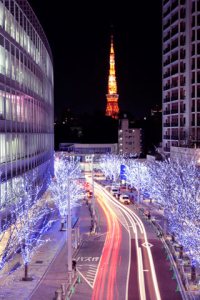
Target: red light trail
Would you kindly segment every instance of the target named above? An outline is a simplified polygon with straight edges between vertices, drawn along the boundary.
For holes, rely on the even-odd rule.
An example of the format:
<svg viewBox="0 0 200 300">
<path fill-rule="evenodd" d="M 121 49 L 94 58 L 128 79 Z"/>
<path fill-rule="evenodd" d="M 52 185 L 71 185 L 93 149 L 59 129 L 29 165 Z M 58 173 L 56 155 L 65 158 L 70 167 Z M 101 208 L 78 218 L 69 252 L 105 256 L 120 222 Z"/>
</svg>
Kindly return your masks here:
<svg viewBox="0 0 200 300">
<path fill-rule="evenodd" d="M 106 296 L 107 300 L 112 300 L 113 298 L 114 284 L 116 284 L 116 276 L 118 257 L 119 253 L 119 249 L 121 242 L 121 238 L 122 234 L 121 230 L 121 226 L 115 214 L 106 202 L 103 201 L 101 196 L 99 194 L 97 199 L 103 210 L 105 214 L 107 221 L 107 235 L 101 259 L 99 266 L 99 271 L 98 271 L 92 296 L 92 300 L 99 300 L 103 299 L 104 290 L 106 277 L 108 273 L 107 295 Z"/>
</svg>

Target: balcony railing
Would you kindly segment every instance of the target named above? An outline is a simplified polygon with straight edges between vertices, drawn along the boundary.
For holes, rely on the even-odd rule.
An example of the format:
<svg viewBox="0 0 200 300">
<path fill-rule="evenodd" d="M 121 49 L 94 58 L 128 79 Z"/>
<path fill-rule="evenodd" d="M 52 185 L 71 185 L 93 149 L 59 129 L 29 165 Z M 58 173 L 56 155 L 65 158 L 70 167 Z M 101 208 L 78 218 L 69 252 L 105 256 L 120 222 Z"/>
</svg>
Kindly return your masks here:
<svg viewBox="0 0 200 300">
<path fill-rule="evenodd" d="M 178 100 L 178 94 L 176 95 L 171 96 L 171 101 L 175 101 Z"/>
<path fill-rule="evenodd" d="M 163 40 L 164 40 L 165 43 L 170 37 L 170 34 L 167 34 L 169 35 L 165 36 Z"/>
<path fill-rule="evenodd" d="M 174 56 L 172 56 L 171 61 L 172 62 L 176 61 L 177 59 L 178 61 L 178 55 Z"/>
<path fill-rule="evenodd" d="M 172 88 L 174 88 L 178 86 L 178 82 L 172 82 L 171 87 Z"/>
<path fill-rule="evenodd" d="M 172 24 L 176 21 L 178 20 L 178 13 L 176 13 L 171 19 L 171 24 Z"/>
<path fill-rule="evenodd" d="M 175 49 L 174 48 L 178 47 L 178 41 L 176 42 L 171 44 L 171 50 Z"/>
<path fill-rule="evenodd" d="M 164 30 L 170 26 L 170 20 L 168 20 L 168 22 L 164 25 L 163 29 L 164 27 Z"/>
<path fill-rule="evenodd" d="M 164 135 L 164 139 L 170 139 L 170 135 Z"/>
<path fill-rule="evenodd" d="M 171 126 L 174 127 L 178 127 L 178 122 L 171 122 Z"/>
<path fill-rule="evenodd" d="M 170 12 L 170 6 L 165 13 L 163 15 L 164 19 Z"/>
<path fill-rule="evenodd" d="M 167 83 L 164 87 L 164 90 L 166 90 L 170 89 L 170 85 L 168 84 Z"/>
<path fill-rule="evenodd" d="M 164 151 L 166 152 L 170 152 L 170 148 L 166 147 L 164 147 Z"/>
<path fill-rule="evenodd" d="M 165 99 L 164 97 L 164 103 L 170 102 L 170 97 L 166 97 Z"/>
<path fill-rule="evenodd" d="M 178 67 L 177 69 L 173 69 L 171 72 L 171 75 L 177 74 L 178 72 Z"/>
<path fill-rule="evenodd" d="M 170 72 L 164 74 L 164 78 L 166 78 L 170 76 Z"/>
<path fill-rule="evenodd" d="M 164 50 L 164 54 L 168 53 L 170 51 L 170 47 L 168 47 Z"/>
<path fill-rule="evenodd" d="M 170 60 L 169 59 L 164 62 L 164 66 L 169 65 L 170 64 Z"/>
<path fill-rule="evenodd" d="M 164 113 L 164 115 L 169 115 L 170 114 L 170 110 L 165 110 Z"/>
<path fill-rule="evenodd" d="M 171 109 L 171 114 L 177 114 L 178 113 L 178 109 Z"/>
<path fill-rule="evenodd" d="M 171 33 L 171 37 L 178 33 L 178 26 L 176 27 L 173 29 L 172 29 Z"/>
<path fill-rule="evenodd" d="M 171 11 L 173 11 L 178 5 L 178 0 L 174 2 L 171 7 Z"/>
<path fill-rule="evenodd" d="M 165 0 L 164 3 L 164 5 L 168 3 L 169 1 L 170 0 Z"/>
<path fill-rule="evenodd" d="M 164 127 L 170 127 L 170 123 L 164 123 Z"/>
<path fill-rule="evenodd" d="M 174 140 L 178 140 L 178 135 L 171 135 L 171 139 Z"/>
</svg>

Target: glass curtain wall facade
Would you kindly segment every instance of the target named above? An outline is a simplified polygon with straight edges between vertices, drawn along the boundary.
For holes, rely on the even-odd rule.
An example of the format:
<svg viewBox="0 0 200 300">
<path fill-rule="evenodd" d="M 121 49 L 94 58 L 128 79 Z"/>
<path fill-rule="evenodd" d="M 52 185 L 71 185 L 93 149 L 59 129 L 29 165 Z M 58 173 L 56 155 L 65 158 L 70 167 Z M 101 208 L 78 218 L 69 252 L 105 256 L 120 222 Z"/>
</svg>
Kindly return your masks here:
<svg viewBox="0 0 200 300">
<path fill-rule="evenodd" d="M 48 41 L 42 28 L 27 0 L 0 0 L 0 172 L 4 183 L 0 185 L 0 191 L 1 209 L 3 209 L 12 203 L 12 199 L 8 198 L 8 190 L 12 190 L 13 185 L 16 177 L 26 172 L 32 172 L 36 169 L 38 176 L 37 180 L 42 180 L 47 169 L 53 170 L 54 134 L 54 125 L 53 112 L 54 108 L 53 85 L 53 62 L 51 50 Z"/>
</svg>

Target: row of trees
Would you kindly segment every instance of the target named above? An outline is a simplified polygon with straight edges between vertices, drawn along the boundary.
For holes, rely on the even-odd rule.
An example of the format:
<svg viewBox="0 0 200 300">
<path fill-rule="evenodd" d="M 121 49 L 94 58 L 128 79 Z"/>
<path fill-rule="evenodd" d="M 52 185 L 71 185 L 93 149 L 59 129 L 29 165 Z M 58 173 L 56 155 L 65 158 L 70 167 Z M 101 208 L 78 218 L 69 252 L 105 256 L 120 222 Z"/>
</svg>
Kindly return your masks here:
<svg viewBox="0 0 200 300">
<path fill-rule="evenodd" d="M 198 151 L 191 157 L 186 151 L 184 156 L 178 155 L 172 157 L 172 159 L 167 158 L 161 161 L 146 162 L 142 163 L 137 159 L 124 159 L 119 156 L 110 154 L 102 157 L 101 166 L 103 173 L 111 178 L 114 177 L 113 172 L 115 173 L 115 178 L 120 176 L 120 166 L 121 164 L 125 165 L 125 170 L 127 182 L 133 187 L 134 186 L 137 190 L 140 186 L 140 192 L 150 194 L 150 197 L 155 199 L 157 203 L 161 204 L 164 209 L 165 214 L 168 219 L 171 232 L 175 235 L 179 243 L 191 257 L 192 261 L 192 267 L 194 267 L 196 261 L 200 263 L 200 171 L 198 165 L 199 154 Z"/>
<path fill-rule="evenodd" d="M 37 171 L 35 170 L 30 171 L 19 177 L 15 181 L 15 185 L 12 190 L 13 196 L 15 199 L 14 205 L 10 209 L 10 217 L 3 222 L 3 226 L 1 229 L 0 242 L 1 246 L 0 251 L 0 268 L 1 276 L 5 275 L 6 266 L 10 263 L 17 253 L 21 253 L 22 258 L 25 271 L 24 280 L 28 280 L 28 266 L 34 254 L 40 246 L 49 241 L 49 239 L 44 237 L 45 232 L 50 228 L 55 220 L 53 218 L 53 213 L 56 207 L 59 211 L 62 219 L 66 219 L 68 203 L 68 178 L 76 178 L 81 176 L 80 166 L 66 158 L 63 154 L 59 157 L 55 157 L 55 161 L 54 165 L 55 171 L 55 177 L 53 178 L 48 170 L 45 179 L 43 183 L 37 183 Z M 83 186 L 77 182 L 70 183 L 70 194 L 71 206 L 72 208 L 78 205 L 78 200 L 83 196 Z M 45 197 L 40 197 L 44 185 L 48 188 L 51 196 Z M 54 201 L 49 201 L 50 199 Z"/>
</svg>

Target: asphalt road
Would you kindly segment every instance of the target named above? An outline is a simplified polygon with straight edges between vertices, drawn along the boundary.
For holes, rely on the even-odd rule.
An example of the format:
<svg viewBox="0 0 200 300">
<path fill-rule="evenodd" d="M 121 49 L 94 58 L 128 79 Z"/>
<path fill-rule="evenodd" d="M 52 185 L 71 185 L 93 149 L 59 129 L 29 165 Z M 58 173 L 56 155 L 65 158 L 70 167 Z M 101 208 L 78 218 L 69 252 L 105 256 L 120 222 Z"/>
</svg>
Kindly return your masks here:
<svg viewBox="0 0 200 300">
<path fill-rule="evenodd" d="M 170 269 L 170 263 L 166 259 L 166 255 L 162 248 L 162 244 L 158 239 L 152 228 L 148 222 L 142 218 L 132 205 L 125 205 L 121 203 L 111 195 L 106 189 L 95 183 L 96 206 L 99 212 L 101 220 L 101 232 L 96 236 L 89 237 L 80 250 L 77 257 L 77 272 L 79 272 L 82 283 L 76 286 L 76 293 L 72 295 L 71 299 L 112 300 L 116 299 L 129 300 L 177 300 L 182 299 L 180 292 L 175 292 L 177 285 L 176 280 L 172 280 L 173 273 Z"/>
</svg>

